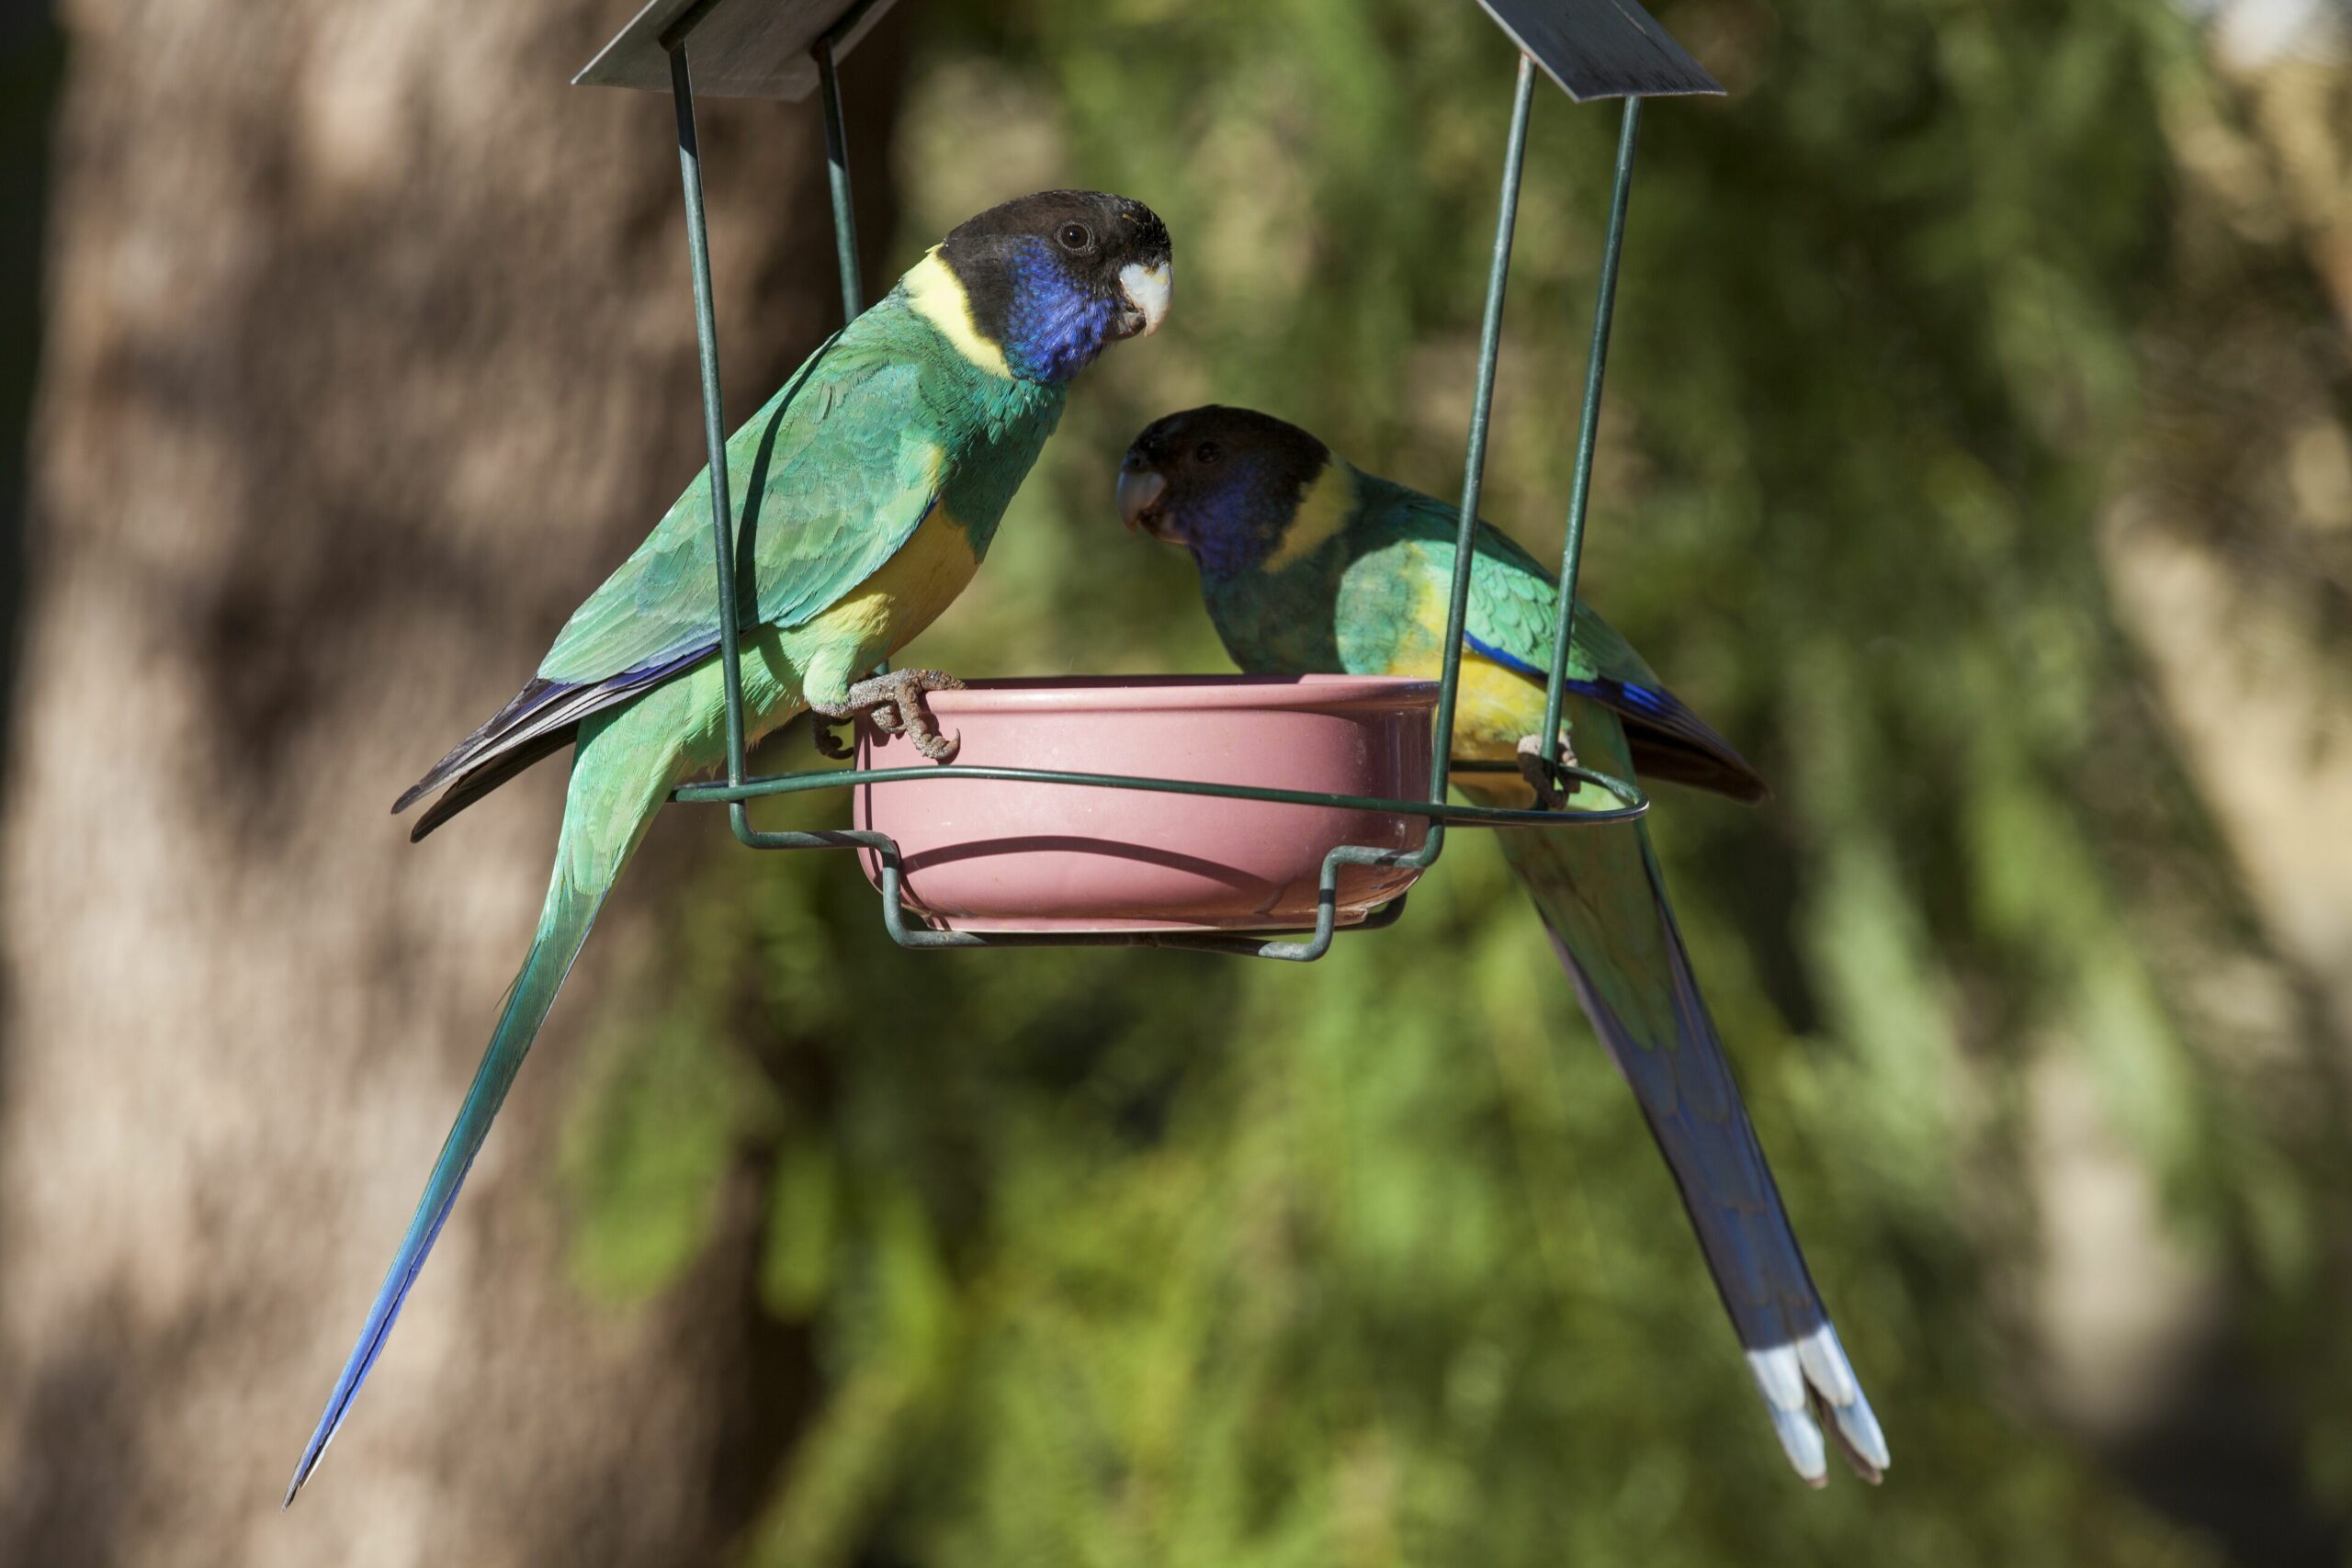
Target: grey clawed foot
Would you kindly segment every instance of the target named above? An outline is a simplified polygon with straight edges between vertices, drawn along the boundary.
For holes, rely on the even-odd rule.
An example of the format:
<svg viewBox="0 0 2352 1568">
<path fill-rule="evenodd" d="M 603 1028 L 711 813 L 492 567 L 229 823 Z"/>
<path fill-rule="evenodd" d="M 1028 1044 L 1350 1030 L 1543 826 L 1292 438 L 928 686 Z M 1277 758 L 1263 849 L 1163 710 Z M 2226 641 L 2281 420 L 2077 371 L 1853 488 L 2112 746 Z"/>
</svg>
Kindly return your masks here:
<svg viewBox="0 0 2352 1568">
<path fill-rule="evenodd" d="M 1534 792 L 1538 807 L 1544 810 L 1556 810 L 1565 807 L 1566 798 L 1555 784 L 1554 761 L 1539 736 L 1530 735 L 1521 739 L 1516 748 L 1518 770 Z M 1565 736 L 1559 741 L 1557 762 L 1574 766 L 1576 759 Z"/>
<path fill-rule="evenodd" d="M 840 704 L 812 704 L 813 710 L 822 720 L 843 720 L 862 715 L 882 734 L 904 734 L 922 756 L 937 763 L 952 761 L 960 747 L 960 736 L 941 736 L 922 697 L 931 692 L 962 689 L 963 681 L 935 670 L 899 670 L 851 684 Z M 849 754 L 828 749 L 838 744 L 823 723 L 819 724 L 817 747 L 828 756 Z"/>
</svg>

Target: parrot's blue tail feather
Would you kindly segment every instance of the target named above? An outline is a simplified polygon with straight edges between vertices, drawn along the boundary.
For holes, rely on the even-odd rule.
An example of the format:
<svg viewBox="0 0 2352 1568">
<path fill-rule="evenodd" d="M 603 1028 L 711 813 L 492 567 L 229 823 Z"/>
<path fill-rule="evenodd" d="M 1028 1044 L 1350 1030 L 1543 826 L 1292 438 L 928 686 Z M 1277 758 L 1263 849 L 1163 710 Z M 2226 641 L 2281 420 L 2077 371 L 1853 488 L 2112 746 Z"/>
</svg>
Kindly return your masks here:
<svg viewBox="0 0 2352 1568">
<path fill-rule="evenodd" d="M 500 1020 L 391 1264 L 286 1492 L 288 1506 L 316 1469 L 377 1360 L 519 1068 L 597 917 L 608 890 L 675 780 L 669 754 L 650 759 L 629 753 L 627 736 L 611 736 L 619 745 L 599 749 L 595 734 L 583 739 L 573 774 L 551 884 L 532 947 L 506 999 Z"/>
<path fill-rule="evenodd" d="M 1636 827 L 1670 971 L 1672 1038 L 1649 1041 L 1614 1010 L 1564 937 L 1552 904 L 1567 910 L 1579 849 L 1566 844 L 1516 846 L 1512 852 L 1542 910 L 1557 955 L 1575 985 L 1580 1003 L 1635 1096 L 1673 1176 L 1784 1452 L 1802 1479 L 1817 1486 L 1826 1479 L 1824 1426 L 1855 1472 L 1876 1483 L 1890 1464 L 1887 1444 L 1807 1270 L 1797 1239 L 1694 977 L 1645 834 Z M 1572 840 L 1617 829 L 1577 829 L 1538 839 Z"/>
<path fill-rule="evenodd" d="M 584 938 L 600 900 L 564 900 L 582 907 L 560 908 L 552 897 L 548 907 L 553 921 L 545 919 L 456 1121 L 435 1163 L 422 1199 L 285 1495 L 288 1506 L 322 1459 L 379 1356 L 425 1259 L 438 1237 L 477 1153 L 528 1048 Z"/>
</svg>

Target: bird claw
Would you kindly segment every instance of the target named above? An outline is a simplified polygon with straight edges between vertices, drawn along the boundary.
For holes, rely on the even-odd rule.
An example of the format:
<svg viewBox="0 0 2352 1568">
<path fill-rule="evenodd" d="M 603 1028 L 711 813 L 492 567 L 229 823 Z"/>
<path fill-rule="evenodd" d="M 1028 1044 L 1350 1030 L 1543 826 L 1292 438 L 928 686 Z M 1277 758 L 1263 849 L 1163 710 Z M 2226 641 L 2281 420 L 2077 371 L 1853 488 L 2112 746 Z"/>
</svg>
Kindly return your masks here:
<svg viewBox="0 0 2352 1568">
<path fill-rule="evenodd" d="M 1521 738 L 1515 750 L 1519 773 L 1534 792 L 1538 807 L 1549 811 L 1563 808 L 1567 797 L 1554 784 L 1557 765 L 1576 765 L 1576 759 L 1565 733 L 1560 739 L 1555 760 L 1538 736 L 1531 735 Z"/>
<path fill-rule="evenodd" d="M 831 723 L 863 716 L 884 736 L 903 734 L 925 759 L 942 763 L 952 761 L 960 747 L 960 736 L 941 736 L 922 699 L 926 693 L 962 689 L 962 680 L 937 671 L 901 669 L 851 684 L 839 704 L 811 704 L 818 721 L 813 736 L 818 750 L 828 757 L 848 757 L 853 751 L 831 733 Z"/>
<path fill-rule="evenodd" d="M 834 734 L 833 725 L 840 721 L 820 712 L 813 713 L 810 738 L 815 750 L 826 759 L 846 761 L 854 758 L 855 750 L 854 743 L 842 739 Z"/>
</svg>

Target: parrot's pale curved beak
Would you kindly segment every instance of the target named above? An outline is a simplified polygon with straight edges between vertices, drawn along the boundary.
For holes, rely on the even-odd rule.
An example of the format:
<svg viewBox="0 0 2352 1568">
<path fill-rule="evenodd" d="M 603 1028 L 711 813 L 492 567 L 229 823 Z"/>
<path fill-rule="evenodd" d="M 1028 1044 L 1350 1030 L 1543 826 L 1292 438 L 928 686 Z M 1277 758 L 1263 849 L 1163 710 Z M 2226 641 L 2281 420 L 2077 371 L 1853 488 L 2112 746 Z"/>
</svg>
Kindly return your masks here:
<svg viewBox="0 0 2352 1568">
<path fill-rule="evenodd" d="M 1131 532 L 1139 528 L 1159 538 L 1167 537 L 1162 529 L 1164 519 L 1159 505 L 1169 483 L 1163 474 L 1147 468 L 1128 467 L 1122 469 L 1117 481 L 1116 499 L 1125 524 Z"/>
<path fill-rule="evenodd" d="M 1120 270 L 1119 282 L 1125 302 L 1119 323 L 1119 335 L 1123 338 L 1148 336 L 1158 330 L 1168 313 L 1172 288 L 1172 264 L 1164 261 L 1147 266 L 1140 263 L 1129 263 Z"/>
</svg>

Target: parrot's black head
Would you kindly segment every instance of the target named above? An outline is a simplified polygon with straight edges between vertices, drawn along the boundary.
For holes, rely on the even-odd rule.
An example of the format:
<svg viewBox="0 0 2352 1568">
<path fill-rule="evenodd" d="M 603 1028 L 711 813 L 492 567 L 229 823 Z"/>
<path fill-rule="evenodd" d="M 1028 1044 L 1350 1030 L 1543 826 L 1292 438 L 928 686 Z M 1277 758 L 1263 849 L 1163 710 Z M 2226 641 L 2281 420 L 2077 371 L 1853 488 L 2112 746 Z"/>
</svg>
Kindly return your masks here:
<svg viewBox="0 0 2352 1568">
<path fill-rule="evenodd" d="M 1107 343 L 1153 333 L 1164 319 L 1170 298 L 1172 246 L 1166 226 L 1148 207 L 1125 197 L 1098 192 L 1050 191 L 1022 197 L 982 212 L 956 227 L 908 278 L 908 290 L 917 308 L 973 359 L 1028 381 L 1065 381 L 1091 362 Z"/>
<path fill-rule="evenodd" d="M 1295 425 L 1251 410 L 1211 404 L 1166 416 L 1148 426 L 1133 441 L 1122 465 L 1117 489 L 1118 504 L 1127 525 L 1190 549 L 1207 577 L 1231 577 L 1287 555 L 1303 505 L 1328 470 L 1340 468 L 1322 441 Z"/>
</svg>

